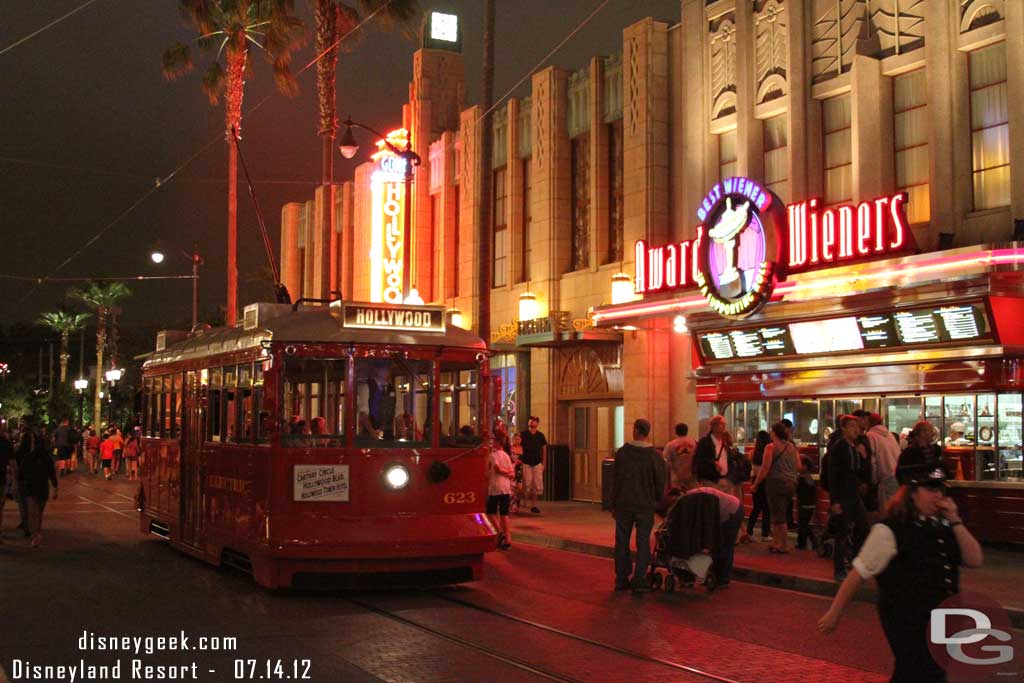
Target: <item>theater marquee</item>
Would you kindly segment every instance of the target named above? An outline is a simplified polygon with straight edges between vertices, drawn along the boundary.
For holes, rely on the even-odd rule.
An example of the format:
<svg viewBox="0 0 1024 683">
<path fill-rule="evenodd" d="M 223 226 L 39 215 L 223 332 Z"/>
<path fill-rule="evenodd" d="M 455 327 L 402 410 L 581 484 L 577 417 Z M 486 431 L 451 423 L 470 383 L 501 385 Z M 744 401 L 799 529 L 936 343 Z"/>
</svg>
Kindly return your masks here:
<svg viewBox="0 0 1024 683">
<path fill-rule="evenodd" d="M 707 300 L 711 308 L 726 318 L 745 318 L 760 309 L 771 296 L 775 284 L 791 274 L 857 261 L 882 258 L 915 248 L 905 215 L 907 194 L 902 192 L 847 206 L 822 207 L 816 198 L 783 206 L 779 198 L 751 179 L 736 177 L 717 183 L 708 193 L 697 212 L 700 220 L 696 239 L 651 248 L 643 239 L 635 243 L 635 293 L 642 294 L 696 287 Z"/>
</svg>

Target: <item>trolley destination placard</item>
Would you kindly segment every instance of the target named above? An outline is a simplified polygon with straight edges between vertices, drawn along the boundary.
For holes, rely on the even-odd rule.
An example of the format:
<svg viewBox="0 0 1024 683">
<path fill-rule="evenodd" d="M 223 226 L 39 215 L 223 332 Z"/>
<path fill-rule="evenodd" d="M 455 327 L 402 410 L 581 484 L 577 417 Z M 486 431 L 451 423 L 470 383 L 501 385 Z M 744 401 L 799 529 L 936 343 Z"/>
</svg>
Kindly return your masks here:
<svg viewBox="0 0 1024 683">
<path fill-rule="evenodd" d="M 295 465 L 293 473 L 293 500 L 303 502 L 328 502 L 332 501 L 349 502 L 349 465 Z"/>
<path fill-rule="evenodd" d="M 406 306 L 372 303 L 347 303 L 343 306 L 342 315 L 343 325 L 347 328 L 428 332 L 445 333 L 445 315 L 443 307 Z"/>
</svg>

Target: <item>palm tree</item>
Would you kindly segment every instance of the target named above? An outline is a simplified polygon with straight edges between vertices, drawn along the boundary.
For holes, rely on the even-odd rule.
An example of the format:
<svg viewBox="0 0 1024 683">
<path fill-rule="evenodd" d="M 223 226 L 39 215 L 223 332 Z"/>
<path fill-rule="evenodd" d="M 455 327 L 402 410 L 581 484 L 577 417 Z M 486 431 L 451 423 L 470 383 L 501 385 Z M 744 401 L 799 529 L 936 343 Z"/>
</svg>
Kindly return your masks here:
<svg viewBox="0 0 1024 683">
<path fill-rule="evenodd" d="M 234 143 L 234 135 L 241 136 L 242 105 L 246 70 L 250 63 L 249 44 L 264 50 L 273 67 L 278 90 L 293 97 L 299 89 L 290 68 L 291 53 L 301 45 L 303 24 L 294 13 L 294 0 L 179 0 L 181 10 L 186 20 L 198 33 L 197 44 L 201 49 L 215 51 L 215 58 L 203 75 L 202 86 L 212 105 L 217 106 L 223 94 L 225 110 L 225 134 L 228 145 L 228 175 L 227 286 L 226 321 L 229 326 L 235 325 L 237 311 L 237 149 Z M 163 75 L 170 80 L 180 77 L 193 69 L 192 52 L 190 46 L 178 42 L 163 53 Z"/>
<path fill-rule="evenodd" d="M 336 99 L 336 73 L 339 49 L 338 41 L 352 31 L 365 16 L 377 15 L 387 27 L 406 26 L 419 14 L 420 9 L 417 0 L 359 0 L 354 5 L 336 0 L 310 0 L 313 5 L 315 20 L 315 50 L 320 59 L 317 64 L 317 85 L 319 109 L 319 133 L 322 137 L 322 178 L 324 207 L 333 207 L 333 182 L 334 142 L 338 126 Z M 329 274 L 330 282 L 323 283 L 321 296 L 328 297 L 330 292 L 338 283 L 337 266 L 332 267 L 332 258 L 336 250 L 325 248 L 323 252 L 323 273 Z M 321 233 L 325 246 L 330 245 L 334 234 L 334 212 L 326 209 L 322 214 Z"/>
<path fill-rule="evenodd" d="M 83 328 L 86 321 L 91 314 L 75 312 L 65 308 L 60 308 L 56 311 L 43 313 L 38 320 L 39 323 L 60 334 L 61 345 L 60 356 L 60 381 L 63 385 L 66 380 L 67 368 L 70 355 L 69 350 L 69 340 L 70 334 Z"/>
<path fill-rule="evenodd" d="M 488 343 L 491 337 L 490 296 L 492 281 L 492 225 L 491 188 L 493 180 L 491 159 L 493 154 L 492 117 L 494 70 L 494 42 L 495 8 L 494 0 L 485 0 L 484 12 L 482 70 L 482 106 L 484 113 L 480 126 L 481 167 L 479 173 L 479 202 L 478 211 L 480 269 L 478 273 L 479 294 L 477 315 L 478 335 Z"/>
<path fill-rule="evenodd" d="M 124 284 L 117 282 L 102 283 L 92 282 L 81 288 L 74 288 L 68 291 L 69 298 L 76 299 L 83 302 L 96 310 L 97 327 L 96 332 L 96 370 L 93 415 L 93 425 L 98 429 L 101 423 L 101 410 L 102 406 L 100 394 L 103 377 L 103 356 L 107 333 L 107 321 L 112 308 L 122 299 L 130 295 L 131 291 Z"/>
</svg>

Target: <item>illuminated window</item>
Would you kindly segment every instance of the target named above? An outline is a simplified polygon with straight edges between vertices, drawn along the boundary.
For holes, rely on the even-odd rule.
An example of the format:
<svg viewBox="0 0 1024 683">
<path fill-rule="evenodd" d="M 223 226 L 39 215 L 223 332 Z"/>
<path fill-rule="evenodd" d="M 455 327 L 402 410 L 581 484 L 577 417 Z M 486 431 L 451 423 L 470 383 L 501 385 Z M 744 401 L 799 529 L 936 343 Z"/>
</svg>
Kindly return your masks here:
<svg viewBox="0 0 1024 683">
<path fill-rule="evenodd" d="M 589 232 L 590 194 L 589 179 L 590 153 L 589 136 L 584 134 L 571 140 L 572 203 L 571 208 L 572 229 L 571 237 L 570 272 L 589 267 Z"/>
<path fill-rule="evenodd" d="M 522 209 L 523 220 L 522 243 L 521 253 L 522 259 L 520 270 L 520 282 L 528 282 L 531 277 L 531 267 L 530 263 L 532 248 L 532 211 L 531 204 L 532 190 L 531 157 L 522 160 L 523 187 L 523 205 Z"/>
<path fill-rule="evenodd" d="M 737 172 L 737 131 L 734 129 L 718 135 L 719 159 L 719 180 L 723 180 L 727 178 L 736 176 Z"/>
<path fill-rule="evenodd" d="M 980 210 L 1004 206 L 1010 204 L 1010 153 L 1007 93 L 1007 68 L 1005 43 L 999 43 L 970 53 L 969 60 L 974 208 Z"/>
<path fill-rule="evenodd" d="M 609 233 L 607 263 L 617 262 L 623 260 L 624 221 L 623 165 L 624 161 L 623 146 L 623 123 L 620 119 L 608 124 L 609 140 L 609 170 L 608 225 Z"/>
<path fill-rule="evenodd" d="M 853 197 L 852 180 L 852 144 L 851 129 L 852 125 L 850 96 L 848 94 L 823 100 L 824 157 L 824 201 L 826 205 L 832 205 L 851 202 Z"/>
<path fill-rule="evenodd" d="M 492 287 L 502 287 L 508 285 L 508 255 L 509 245 L 506 212 L 506 167 L 493 171 L 493 274 Z"/>
<path fill-rule="evenodd" d="M 781 114 L 764 120 L 764 178 L 766 188 L 772 191 L 784 201 L 789 201 L 788 160 L 787 148 L 788 142 L 788 114 Z"/>
<path fill-rule="evenodd" d="M 897 188 L 908 193 L 907 216 L 910 223 L 928 222 L 930 216 L 929 191 L 929 167 L 927 93 L 927 82 L 926 73 L 923 68 L 897 77 L 893 79 L 894 97 L 895 170 Z"/>
</svg>

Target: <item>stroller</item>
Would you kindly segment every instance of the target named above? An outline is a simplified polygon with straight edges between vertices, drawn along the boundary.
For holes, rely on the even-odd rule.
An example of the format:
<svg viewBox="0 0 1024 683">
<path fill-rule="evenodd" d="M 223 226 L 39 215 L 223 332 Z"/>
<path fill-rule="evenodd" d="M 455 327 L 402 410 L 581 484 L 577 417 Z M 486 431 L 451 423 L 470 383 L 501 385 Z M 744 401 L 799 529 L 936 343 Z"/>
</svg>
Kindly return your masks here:
<svg viewBox="0 0 1024 683">
<path fill-rule="evenodd" d="M 693 587 L 699 579 L 709 594 L 717 587 L 717 579 L 712 554 L 721 540 L 718 506 L 718 500 L 715 496 L 701 493 L 684 496 L 674 490 L 675 499 L 668 508 L 663 522 L 655 532 L 655 545 L 647 577 L 649 585 L 657 591 L 663 587 L 666 592 L 672 592 L 678 587 Z"/>
</svg>

